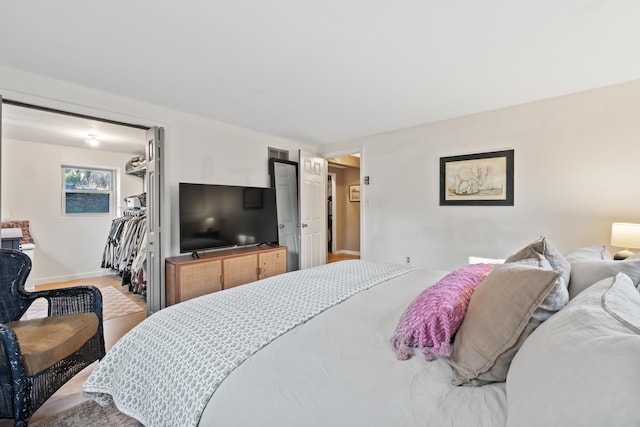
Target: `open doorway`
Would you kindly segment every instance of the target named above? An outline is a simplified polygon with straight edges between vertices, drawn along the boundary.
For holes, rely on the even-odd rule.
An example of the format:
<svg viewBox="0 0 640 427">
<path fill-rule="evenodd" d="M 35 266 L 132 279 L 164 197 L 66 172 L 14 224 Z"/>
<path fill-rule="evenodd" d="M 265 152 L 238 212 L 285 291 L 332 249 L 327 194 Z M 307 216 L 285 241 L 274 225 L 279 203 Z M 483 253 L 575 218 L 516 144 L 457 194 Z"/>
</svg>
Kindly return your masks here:
<svg viewBox="0 0 640 427">
<path fill-rule="evenodd" d="M 30 278 L 33 287 L 71 284 L 76 281 L 91 282 L 97 278 L 121 275 L 125 270 L 103 267 L 113 219 L 142 207 L 145 185 L 144 170 L 131 162 L 144 156 L 146 144 L 146 127 L 132 125 L 28 105 L 4 100 L 2 111 L 2 144 L 1 219 L 3 223 L 21 223 L 32 239 L 30 247 L 33 265 Z M 112 281 L 123 283 L 123 276 Z"/>
<path fill-rule="evenodd" d="M 340 261 L 346 259 L 360 259 L 360 228 L 361 218 L 360 195 L 360 159 L 359 154 L 352 154 L 328 158 L 327 204 L 328 242 L 327 246 L 328 254 L 328 262 Z"/>
</svg>

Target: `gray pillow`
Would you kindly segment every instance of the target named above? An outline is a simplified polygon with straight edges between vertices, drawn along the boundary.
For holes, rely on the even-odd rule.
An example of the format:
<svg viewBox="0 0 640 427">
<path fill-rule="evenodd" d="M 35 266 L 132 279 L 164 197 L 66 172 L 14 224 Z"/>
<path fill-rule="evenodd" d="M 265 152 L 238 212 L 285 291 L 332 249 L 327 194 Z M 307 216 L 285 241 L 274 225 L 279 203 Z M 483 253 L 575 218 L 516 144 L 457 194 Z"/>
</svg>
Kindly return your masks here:
<svg viewBox="0 0 640 427">
<path fill-rule="evenodd" d="M 529 245 L 507 258 L 506 262 L 515 262 L 533 258 L 539 260 L 539 266 L 543 268 L 551 268 L 559 273 L 558 278 L 552 289 L 533 314 L 532 319 L 537 324 L 541 323 L 566 305 L 569 300 L 569 294 L 568 289 L 571 268 L 570 264 L 558 250 L 553 245 L 553 244 L 544 237 L 539 240 Z"/>
<path fill-rule="evenodd" d="M 507 263 L 524 259 L 544 257 L 551 265 L 554 270 L 559 272 L 565 287 L 569 285 L 571 265 L 557 249 L 546 238 L 542 237 L 541 239 L 525 247 L 509 257 L 504 261 Z"/>
<path fill-rule="evenodd" d="M 506 381 L 508 404 L 507 427 L 570 426 L 640 426 L 640 407 L 637 403 L 640 372 L 638 357 L 640 353 L 640 295 L 629 278 L 622 273 L 595 284 L 580 294 L 558 313 L 543 324 L 530 335 L 513 360 Z"/>
<path fill-rule="evenodd" d="M 574 249 L 563 256 L 570 263 L 584 261 L 607 260 L 613 260 L 612 256 L 609 252 L 604 245 L 594 245 L 592 246 Z"/>
<path fill-rule="evenodd" d="M 583 261 L 571 263 L 571 279 L 569 285 L 569 298 L 573 298 L 585 289 L 597 282 L 608 277 L 614 276 L 618 273 L 622 272 L 629 276 L 633 283 L 636 287 L 640 281 L 640 258 L 629 258 L 623 261 L 607 260 Z"/>
</svg>

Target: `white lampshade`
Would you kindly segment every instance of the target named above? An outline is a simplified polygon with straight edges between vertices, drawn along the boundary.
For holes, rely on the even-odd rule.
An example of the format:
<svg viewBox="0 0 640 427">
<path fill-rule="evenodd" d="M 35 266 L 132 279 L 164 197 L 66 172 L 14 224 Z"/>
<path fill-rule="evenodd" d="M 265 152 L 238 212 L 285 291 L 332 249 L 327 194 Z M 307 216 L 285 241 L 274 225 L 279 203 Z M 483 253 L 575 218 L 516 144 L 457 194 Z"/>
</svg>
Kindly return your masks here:
<svg viewBox="0 0 640 427">
<path fill-rule="evenodd" d="M 624 248 L 625 250 L 618 253 L 614 258 L 617 259 L 623 259 L 634 254 L 628 248 L 640 248 L 640 224 L 628 223 L 612 223 L 611 240 L 611 244 L 612 246 Z"/>
<path fill-rule="evenodd" d="M 629 248 L 640 248 L 640 224 L 626 223 L 612 223 L 611 241 L 611 245 L 616 247 Z"/>
</svg>

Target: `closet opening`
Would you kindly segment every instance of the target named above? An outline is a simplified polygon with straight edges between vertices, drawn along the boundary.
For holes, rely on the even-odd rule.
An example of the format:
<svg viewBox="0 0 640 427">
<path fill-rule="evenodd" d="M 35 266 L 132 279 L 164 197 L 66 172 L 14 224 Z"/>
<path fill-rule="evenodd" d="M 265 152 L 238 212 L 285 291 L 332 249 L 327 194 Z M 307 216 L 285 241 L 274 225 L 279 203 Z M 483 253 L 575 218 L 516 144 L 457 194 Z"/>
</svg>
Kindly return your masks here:
<svg viewBox="0 0 640 427">
<path fill-rule="evenodd" d="M 144 161 L 148 126 L 123 122 L 6 99 L 2 99 L 2 136 L 0 148 L 2 163 L 0 218 L 3 228 L 21 228 L 23 237 L 28 236 L 23 245 L 32 258 L 32 268 L 29 279 L 31 287 L 38 290 L 82 284 L 116 288 L 146 312 L 146 286 L 144 272 L 144 255 L 147 251 L 145 218 L 147 203 L 152 202 L 146 193 Z M 103 202 L 113 196 L 114 209 L 106 212 L 97 205 Z M 114 171 L 113 179 L 109 181 L 93 171 Z M 116 222 L 121 226 L 114 233 Z"/>
</svg>

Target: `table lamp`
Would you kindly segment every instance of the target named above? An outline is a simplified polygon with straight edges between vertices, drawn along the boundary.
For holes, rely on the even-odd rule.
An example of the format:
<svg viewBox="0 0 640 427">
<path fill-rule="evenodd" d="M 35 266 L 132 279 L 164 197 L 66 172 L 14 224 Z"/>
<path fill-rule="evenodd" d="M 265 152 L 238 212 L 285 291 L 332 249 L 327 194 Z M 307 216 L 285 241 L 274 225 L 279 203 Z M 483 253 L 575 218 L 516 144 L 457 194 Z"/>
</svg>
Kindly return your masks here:
<svg viewBox="0 0 640 427">
<path fill-rule="evenodd" d="M 628 223 L 612 223 L 611 240 L 611 245 L 615 247 L 621 247 L 625 249 L 614 254 L 614 260 L 623 260 L 635 254 L 628 249 L 631 248 L 640 248 L 640 224 Z"/>
</svg>

